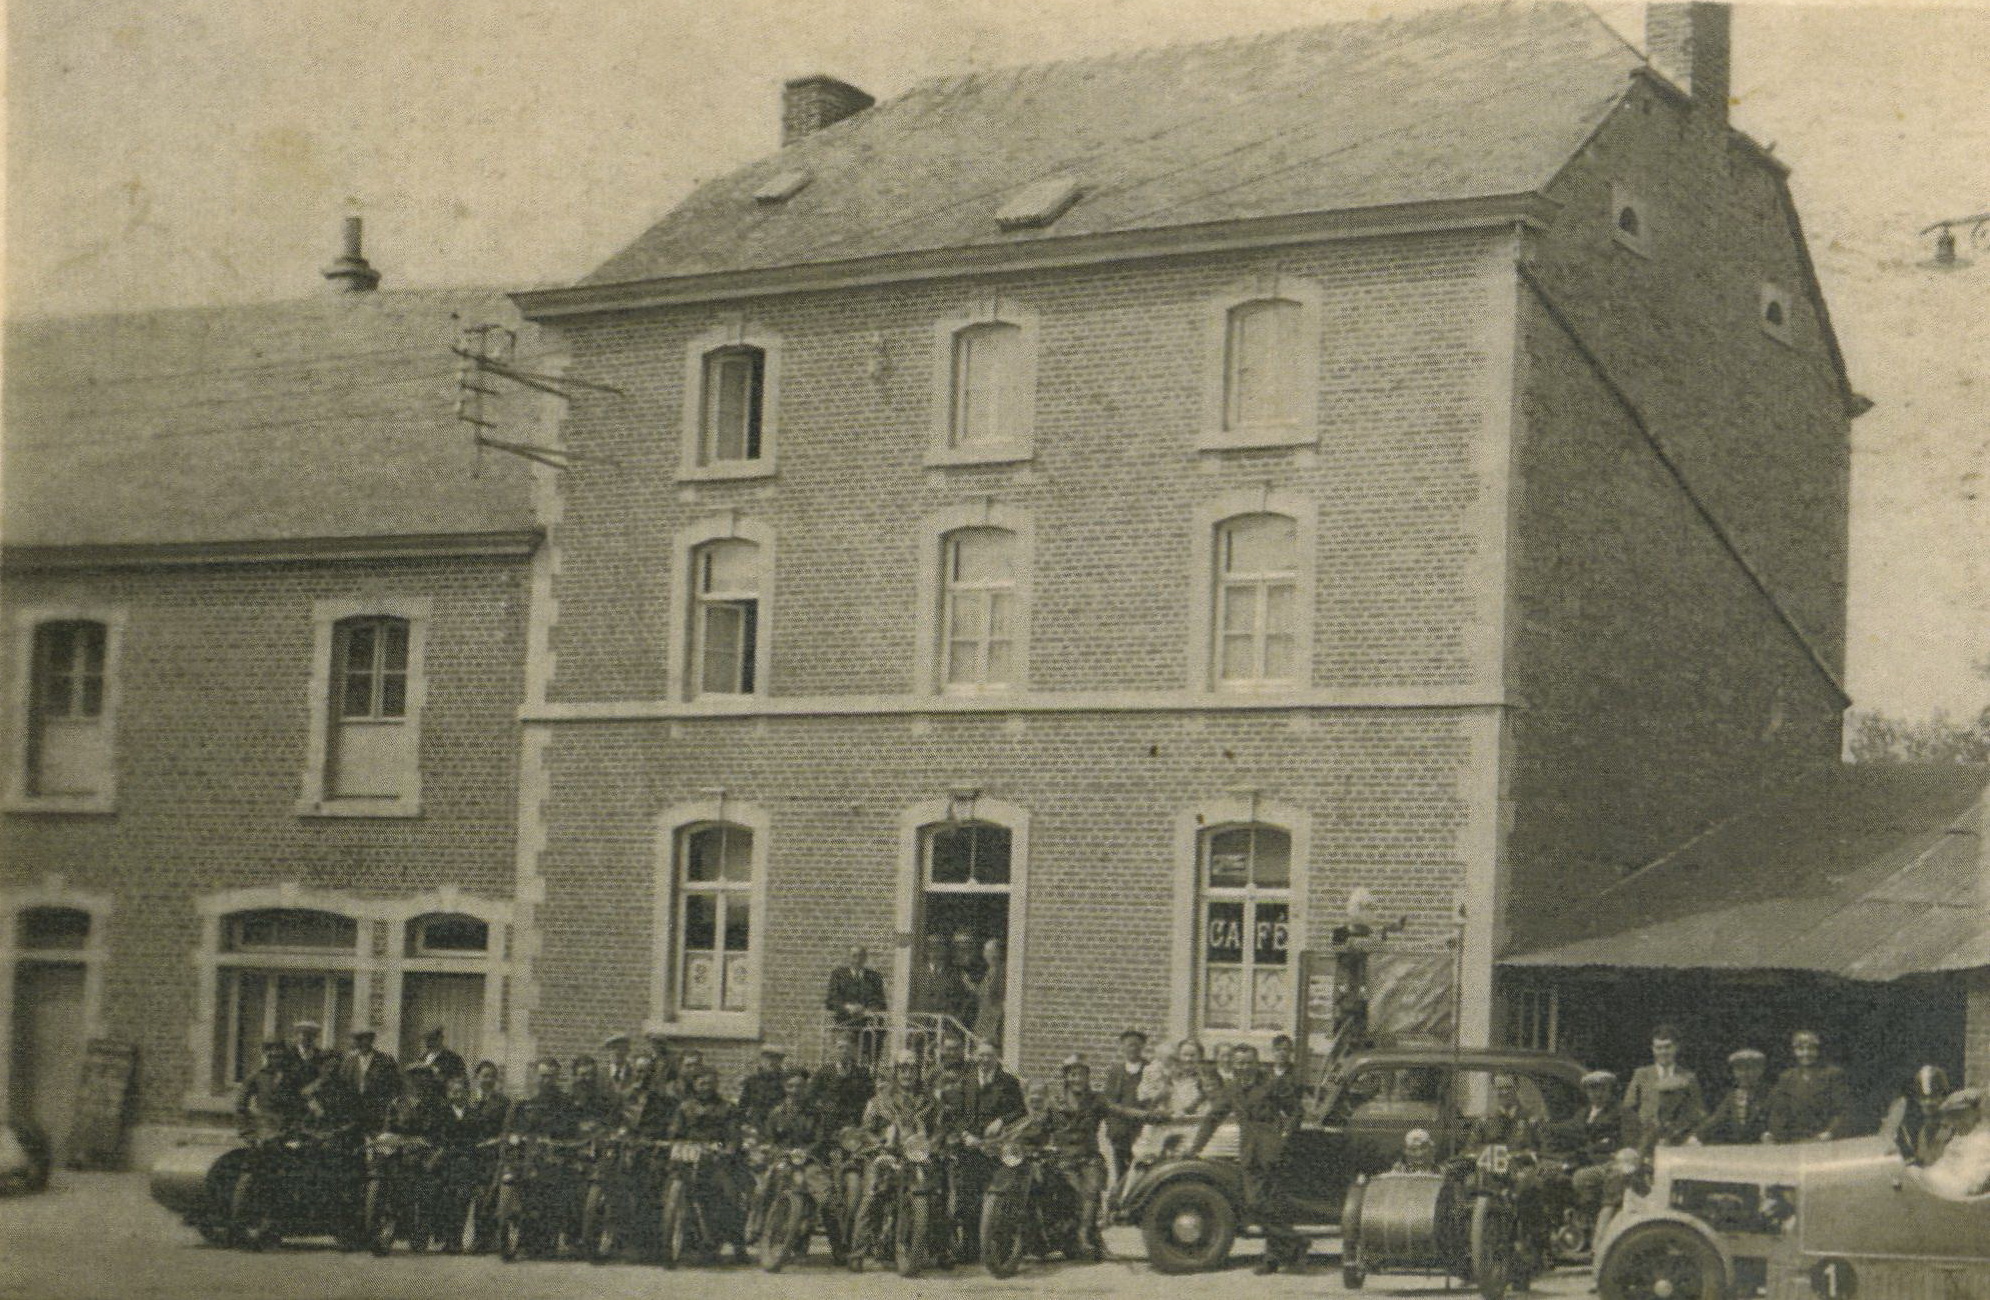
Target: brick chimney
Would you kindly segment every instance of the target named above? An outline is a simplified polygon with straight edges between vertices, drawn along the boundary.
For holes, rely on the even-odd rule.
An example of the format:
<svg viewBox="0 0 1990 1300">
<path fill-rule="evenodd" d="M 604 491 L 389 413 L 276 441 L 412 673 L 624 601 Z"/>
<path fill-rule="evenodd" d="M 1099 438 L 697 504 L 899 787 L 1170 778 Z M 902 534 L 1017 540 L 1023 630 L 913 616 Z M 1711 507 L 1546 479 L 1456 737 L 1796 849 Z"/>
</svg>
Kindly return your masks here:
<svg viewBox="0 0 1990 1300">
<path fill-rule="evenodd" d="M 783 87 L 781 144 L 785 146 L 834 124 L 872 106 L 876 101 L 872 96 L 857 88 L 834 78 L 819 74 L 787 81 Z"/>
<path fill-rule="evenodd" d="M 1724 3 L 1651 3 L 1646 6 L 1645 38 L 1647 58 L 1654 69 L 1689 92 L 1697 111 L 1712 121 L 1725 125 L 1730 91 L 1730 7 Z"/>
<path fill-rule="evenodd" d="M 362 217 L 350 216 L 343 221 L 343 253 L 321 272 L 337 291 L 344 293 L 362 293 L 375 290 L 381 278 L 380 273 L 369 264 L 362 254 Z"/>
</svg>

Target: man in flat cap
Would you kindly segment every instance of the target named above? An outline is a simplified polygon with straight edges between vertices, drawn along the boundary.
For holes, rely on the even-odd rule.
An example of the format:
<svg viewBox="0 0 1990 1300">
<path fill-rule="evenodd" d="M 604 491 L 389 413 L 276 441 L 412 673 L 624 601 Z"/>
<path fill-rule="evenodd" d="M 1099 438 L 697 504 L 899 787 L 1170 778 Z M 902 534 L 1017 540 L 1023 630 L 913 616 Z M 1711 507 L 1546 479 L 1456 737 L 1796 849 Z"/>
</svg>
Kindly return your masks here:
<svg viewBox="0 0 1990 1300">
<path fill-rule="evenodd" d="M 435 1075 L 438 1085 L 445 1085 L 451 1078 L 467 1078 L 467 1066 L 462 1056 L 445 1045 L 445 1029 L 440 1026 L 432 1026 L 422 1038 L 423 1053 L 418 1063 L 428 1067 Z"/>
<path fill-rule="evenodd" d="M 626 1096 L 633 1082 L 635 1071 L 630 1059 L 631 1039 L 629 1034 L 620 1031 L 609 1034 L 603 1041 L 602 1048 L 608 1059 L 601 1069 L 601 1077 L 606 1086 L 619 1097 Z"/>
<path fill-rule="evenodd" d="M 1614 1154 L 1626 1145 L 1631 1125 L 1616 1097 L 1616 1076 L 1609 1071 L 1598 1069 L 1587 1072 L 1580 1080 L 1586 1103 L 1575 1119 L 1574 1171 L 1569 1177 L 1569 1205 L 1589 1222 L 1594 1222 L 1604 1208 L 1622 1196 L 1623 1182 L 1613 1163 Z"/>
<path fill-rule="evenodd" d="M 1802 1029 L 1792 1035 L 1792 1051 L 1796 1064 L 1783 1072 L 1768 1098 L 1768 1129 L 1771 1140 L 1780 1143 L 1830 1139 L 1850 1135 L 1852 1100 L 1850 1087 L 1842 1068 L 1821 1062 L 1821 1037 L 1814 1030 Z"/>
<path fill-rule="evenodd" d="M 1764 1141 L 1768 1128 L 1768 1098 L 1763 1083 L 1766 1072 L 1766 1054 L 1746 1046 L 1730 1054 L 1727 1061 L 1734 1083 L 1714 1109 L 1695 1129 L 1695 1140 L 1705 1144 L 1754 1144 Z"/>
<path fill-rule="evenodd" d="M 400 1093 L 402 1087 L 398 1062 L 389 1054 L 375 1050 L 376 1032 L 370 1028 L 361 1028 L 352 1033 L 352 1051 L 346 1056 L 340 1071 L 344 1092 L 352 1108 L 352 1114 L 364 1134 L 371 1136 L 382 1131 L 389 1106 Z"/>
<path fill-rule="evenodd" d="M 1107 1120 L 1106 1135 L 1111 1158 L 1107 1185 L 1117 1189 L 1131 1164 L 1133 1143 L 1141 1131 L 1142 1122 L 1131 1114 L 1141 1108 L 1138 1092 L 1147 1067 L 1147 1035 L 1137 1028 L 1129 1027 L 1119 1035 L 1120 1060 L 1108 1069 L 1100 1091 L 1105 1101 L 1123 1111 Z"/>
<path fill-rule="evenodd" d="M 1984 1125 L 1982 1117 L 1982 1092 L 1975 1088 L 1964 1088 L 1951 1094 L 1941 1105 L 1941 1114 L 1950 1134 L 1940 1156 L 1925 1168 L 1925 1185 L 1938 1195 L 1955 1199 L 1979 1196 L 1990 1191 L 1990 1129 Z"/>
<path fill-rule="evenodd" d="M 760 1066 L 742 1081 L 738 1102 L 742 1121 L 757 1132 L 764 1132 L 765 1121 L 769 1113 L 785 1096 L 785 1047 L 774 1044 L 763 1044 L 760 1053 Z"/>
</svg>

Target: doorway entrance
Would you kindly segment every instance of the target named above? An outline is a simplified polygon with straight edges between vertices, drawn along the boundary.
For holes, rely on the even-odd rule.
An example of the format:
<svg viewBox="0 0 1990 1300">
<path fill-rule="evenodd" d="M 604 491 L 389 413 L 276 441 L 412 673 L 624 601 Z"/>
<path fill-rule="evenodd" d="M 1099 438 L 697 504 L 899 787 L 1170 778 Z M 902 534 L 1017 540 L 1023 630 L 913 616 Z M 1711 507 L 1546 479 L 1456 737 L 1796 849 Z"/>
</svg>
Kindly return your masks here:
<svg viewBox="0 0 1990 1300">
<path fill-rule="evenodd" d="M 914 956 L 909 1009 L 916 1013 L 937 1013 L 949 1016 L 970 1032 L 1001 1046 L 1005 1037 L 1009 971 L 1014 841 L 1009 827 L 986 821 L 941 822 L 919 828 L 918 875 L 913 922 Z"/>
</svg>

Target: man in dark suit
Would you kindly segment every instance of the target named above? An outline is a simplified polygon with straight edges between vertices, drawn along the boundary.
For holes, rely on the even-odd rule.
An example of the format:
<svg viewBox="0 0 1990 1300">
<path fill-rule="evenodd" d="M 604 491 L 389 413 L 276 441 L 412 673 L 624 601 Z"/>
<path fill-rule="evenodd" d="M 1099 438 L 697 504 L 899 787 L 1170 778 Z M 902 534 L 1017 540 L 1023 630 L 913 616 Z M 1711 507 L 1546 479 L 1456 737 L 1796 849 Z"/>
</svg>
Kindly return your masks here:
<svg viewBox="0 0 1990 1300">
<path fill-rule="evenodd" d="M 375 1050 L 376 1033 L 370 1029 L 358 1029 L 352 1034 L 353 1050 L 346 1056 L 340 1071 L 344 1092 L 351 1107 L 352 1116 L 366 1135 L 382 1132 L 389 1107 L 402 1090 L 398 1062 L 390 1055 Z"/>
<path fill-rule="evenodd" d="M 1766 1054 L 1752 1048 L 1742 1048 L 1730 1054 L 1728 1061 L 1734 1084 L 1710 1114 L 1695 1129 L 1694 1137 L 1703 1144 L 1754 1144 L 1763 1141 L 1768 1128 L 1768 1097 L 1763 1082 L 1766 1071 Z"/>
<path fill-rule="evenodd" d="M 263 1044 L 261 1067 L 243 1082 L 236 1109 L 240 1131 L 245 1140 L 282 1134 L 302 1123 L 307 1112 L 287 1046 L 280 1040 L 271 1039 Z"/>
<path fill-rule="evenodd" d="M 832 1126 L 832 1133 L 861 1124 L 866 1108 L 876 1090 L 872 1074 L 858 1059 L 858 1037 L 854 1031 L 847 1031 L 837 1036 L 837 1059 L 821 1068 L 810 1082 L 809 1098 Z"/>
<path fill-rule="evenodd" d="M 825 1004 L 838 1027 L 862 1026 L 872 1014 L 881 1014 L 887 1008 L 882 974 L 869 968 L 867 948 L 854 944 L 849 950 L 847 963 L 831 972 Z"/>
<path fill-rule="evenodd" d="M 462 1056 L 444 1045 L 445 1031 L 441 1026 L 436 1026 L 429 1029 L 422 1039 L 423 1053 L 419 1063 L 428 1067 L 435 1075 L 439 1085 L 445 1085 L 451 1078 L 467 1078 L 467 1068 Z"/>
<path fill-rule="evenodd" d="M 785 1047 L 768 1044 L 761 1047 L 761 1067 L 742 1081 L 738 1101 L 742 1120 L 757 1131 L 763 1131 L 767 1115 L 785 1098 Z"/>
<path fill-rule="evenodd" d="M 1147 1063 L 1146 1055 L 1147 1037 L 1142 1031 L 1131 1027 L 1120 1034 L 1121 1061 L 1107 1070 L 1101 1093 L 1107 1102 L 1128 1111 L 1142 1108 L 1137 1094 Z M 1140 1120 L 1124 1113 L 1109 1118 L 1106 1127 L 1106 1136 L 1111 1155 L 1111 1167 L 1108 1171 L 1108 1187 L 1119 1189 L 1131 1163 L 1133 1144 L 1143 1125 Z"/>
<path fill-rule="evenodd" d="M 1770 1139 L 1778 1143 L 1830 1139 L 1847 1136 L 1851 1126 L 1852 1099 L 1849 1085 L 1842 1068 L 1821 1061 L 1821 1037 L 1813 1030 L 1800 1030 L 1792 1036 L 1792 1049 L 1796 1064 L 1782 1073 L 1768 1099 Z"/>
<path fill-rule="evenodd" d="M 1567 1180 L 1570 1205 L 1593 1224 L 1605 1209 L 1621 1199 L 1625 1179 L 1612 1162 L 1616 1152 L 1626 1146 L 1632 1125 L 1615 1096 L 1616 1078 L 1610 1071 L 1594 1070 L 1584 1075 L 1581 1081 L 1587 1104 L 1569 1125 L 1572 1130 L 1567 1148 L 1576 1167 Z M 1558 1193 L 1549 1199 L 1560 1201 Z"/>
<path fill-rule="evenodd" d="M 1623 1101 L 1624 1110 L 1635 1118 L 1638 1149 L 1648 1157 L 1657 1145 L 1682 1145 L 1706 1116 L 1704 1100 L 1695 1073 L 1678 1063 L 1681 1036 L 1675 1027 L 1664 1023 L 1652 1030 L 1652 1064 L 1640 1067 L 1634 1072 Z"/>
<path fill-rule="evenodd" d="M 1293 1232 L 1287 1199 L 1276 1181 L 1276 1170 L 1296 1117 L 1289 1107 L 1290 1092 L 1261 1068 L 1255 1048 L 1241 1044 L 1232 1051 L 1233 1078 L 1215 1097 L 1185 1156 L 1191 1160 L 1199 1154 L 1222 1121 L 1233 1116 L 1240 1126 L 1239 1160 L 1244 1186 L 1245 1214 L 1261 1226 L 1267 1242 L 1266 1255 L 1255 1271 L 1264 1274 L 1282 1270 L 1299 1275 L 1308 1272 L 1306 1239 Z"/>
</svg>

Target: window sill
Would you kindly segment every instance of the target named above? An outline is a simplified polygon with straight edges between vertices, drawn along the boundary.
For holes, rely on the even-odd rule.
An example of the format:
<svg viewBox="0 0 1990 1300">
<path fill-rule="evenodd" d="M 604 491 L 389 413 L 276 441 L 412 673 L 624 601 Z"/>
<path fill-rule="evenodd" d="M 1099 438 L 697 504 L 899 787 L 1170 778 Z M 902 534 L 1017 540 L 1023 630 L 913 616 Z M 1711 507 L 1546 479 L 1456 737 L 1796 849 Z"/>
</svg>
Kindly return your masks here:
<svg viewBox="0 0 1990 1300">
<path fill-rule="evenodd" d="M 1026 462 L 1033 459 L 1034 454 L 1032 445 L 1021 443 L 1007 443 L 984 447 L 934 447 L 929 449 L 923 463 L 929 467 L 972 466 L 1004 464 Z"/>
<path fill-rule="evenodd" d="M 767 699 L 759 693 L 747 694 L 730 694 L 710 693 L 695 695 L 685 702 L 688 706 L 699 711 L 722 714 L 753 712 L 763 707 Z"/>
<path fill-rule="evenodd" d="M 1318 431 L 1296 424 L 1228 430 L 1207 430 L 1199 436 L 1196 445 L 1198 451 L 1217 451 L 1317 447 L 1319 440 Z"/>
<path fill-rule="evenodd" d="M 304 799 L 297 803 L 295 810 L 296 816 L 309 818 L 406 819 L 415 818 L 421 815 L 420 799 L 416 798 L 342 798 L 318 800 Z"/>
<path fill-rule="evenodd" d="M 664 1032 L 674 1037 L 688 1037 L 742 1041 L 755 1040 L 762 1036 L 758 1012 L 682 1012 L 676 1019 L 665 1024 Z"/>
<path fill-rule="evenodd" d="M 776 465 L 771 456 L 757 460 L 698 465 L 687 464 L 680 467 L 678 474 L 679 482 L 716 482 L 770 478 L 776 474 Z"/>
<path fill-rule="evenodd" d="M 117 812 L 115 796 L 111 794 L 45 796 L 24 795 L 16 793 L 8 796 L 0 809 L 8 813 L 26 814 L 81 815 L 113 815 Z"/>
</svg>

